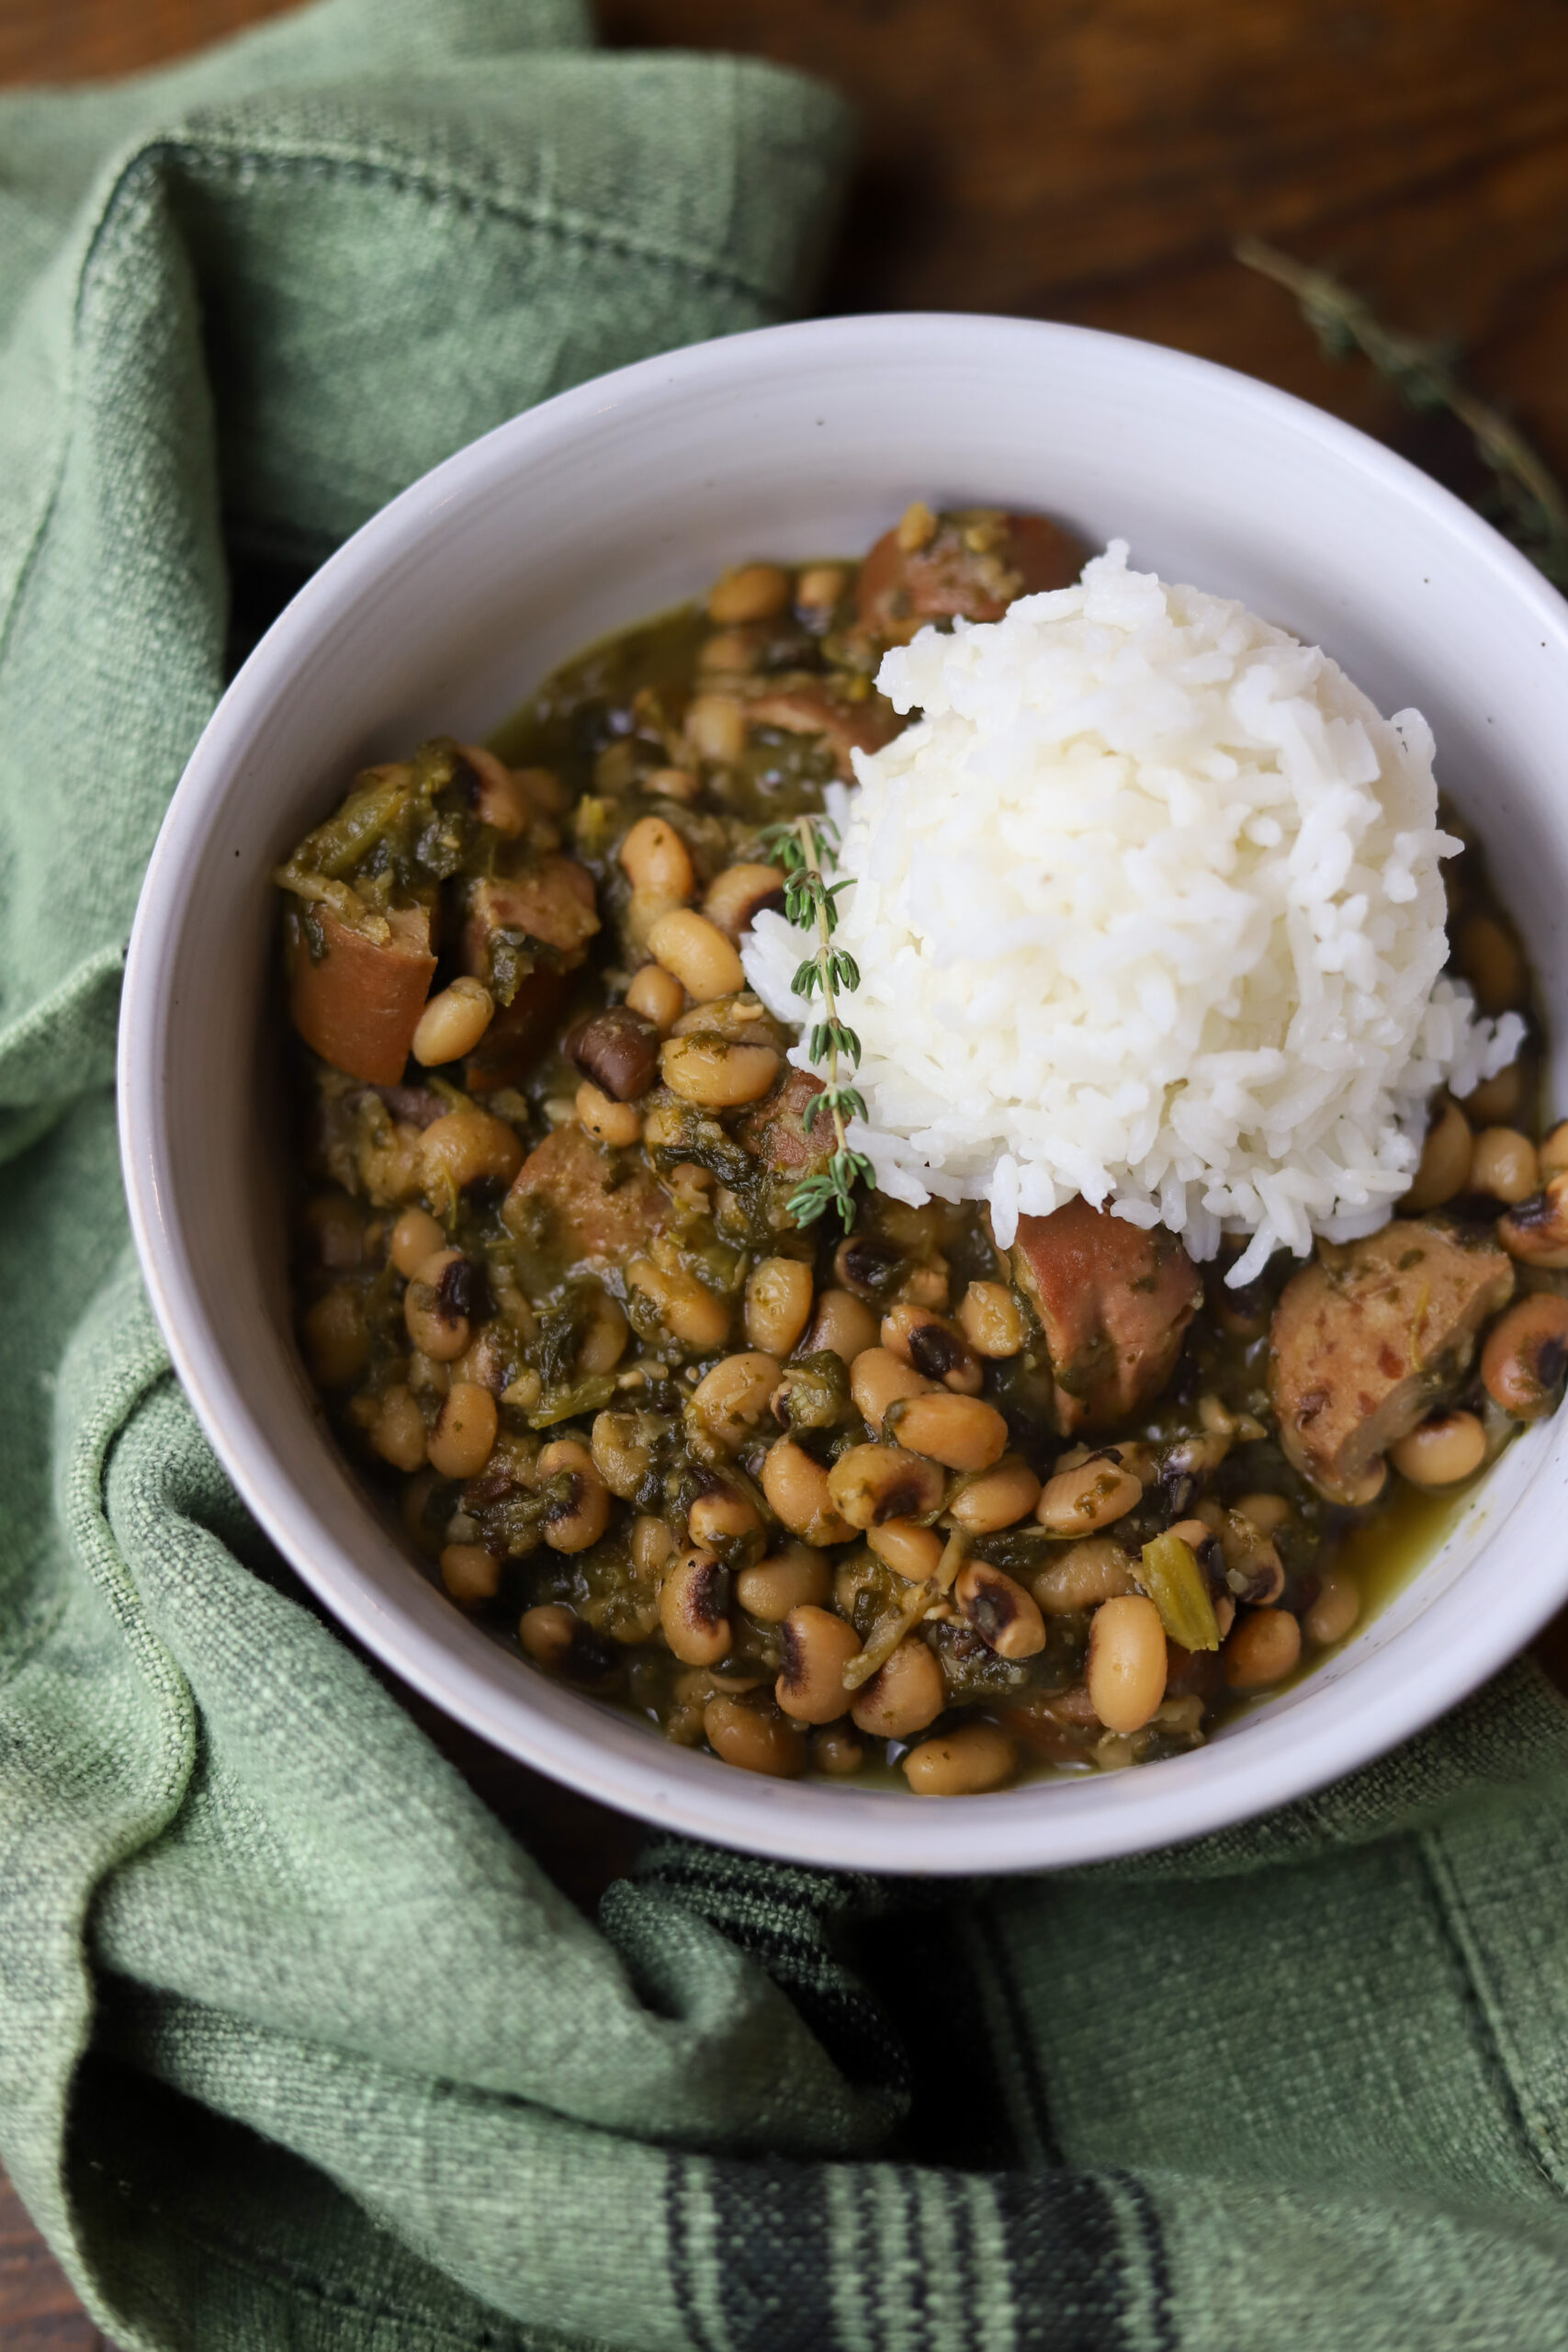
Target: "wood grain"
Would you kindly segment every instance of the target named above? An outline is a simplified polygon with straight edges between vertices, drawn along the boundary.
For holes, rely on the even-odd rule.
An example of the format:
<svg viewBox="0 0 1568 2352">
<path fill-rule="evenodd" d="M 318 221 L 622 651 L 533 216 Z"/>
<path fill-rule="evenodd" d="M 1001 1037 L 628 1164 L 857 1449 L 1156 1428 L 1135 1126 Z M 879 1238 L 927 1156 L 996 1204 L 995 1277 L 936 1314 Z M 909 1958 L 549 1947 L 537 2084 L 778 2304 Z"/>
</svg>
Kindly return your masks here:
<svg viewBox="0 0 1568 2352">
<path fill-rule="evenodd" d="M 33 2225 L 6 2174 L 0 2168 L 0 2344 L 6 2352 L 115 2352 L 113 2347 L 84 2311 Z"/>
<path fill-rule="evenodd" d="M 1557 0 L 603 0 L 600 21 L 613 44 L 734 49 L 817 73 L 846 91 L 862 111 L 863 151 L 826 302 L 835 310 L 923 307 L 1058 318 L 1140 335 L 1224 362 L 1301 393 L 1462 480 L 1467 460 L 1460 440 L 1412 419 L 1364 368 L 1324 361 L 1285 296 L 1233 263 L 1232 241 L 1249 231 L 1342 272 L 1407 329 L 1461 346 L 1472 381 L 1510 406 L 1561 471 L 1568 475 L 1568 13 Z M 0 0 L 0 83 L 70 82 L 151 66 L 278 12 L 276 0 Z M 636 1827 L 550 1788 L 402 1694 L 489 1804 L 529 1842 L 584 1908 L 636 1847 Z M 0 2173 L 0 2346 L 10 2352 L 105 2352 Z M 1568 1688 L 1568 1615 L 1539 1647 Z"/>
</svg>

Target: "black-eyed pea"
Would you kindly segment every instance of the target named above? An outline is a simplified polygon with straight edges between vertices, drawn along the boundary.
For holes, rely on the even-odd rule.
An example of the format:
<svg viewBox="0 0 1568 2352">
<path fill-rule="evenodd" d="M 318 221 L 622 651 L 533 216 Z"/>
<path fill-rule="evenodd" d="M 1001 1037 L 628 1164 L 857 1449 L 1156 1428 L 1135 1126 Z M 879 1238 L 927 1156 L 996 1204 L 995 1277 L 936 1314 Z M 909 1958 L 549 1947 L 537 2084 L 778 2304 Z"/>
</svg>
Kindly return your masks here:
<svg viewBox="0 0 1568 2352">
<path fill-rule="evenodd" d="M 848 1777 L 861 1770 L 865 1759 L 865 1747 L 848 1724 L 835 1724 L 816 1730 L 810 1738 L 810 1758 L 812 1769 L 836 1778 Z"/>
<path fill-rule="evenodd" d="M 911 1749 L 901 1760 L 912 1792 L 922 1796 L 950 1796 L 983 1793 L 1004 1786 L 1017 1771 L 1018 1751 L 1012 1739 L 997 1726 L 978 1722 L 923 1742 Z"/>
<path fill-rule="evenodd" d="M 573 1680 L 591 1682 L 603 1679 L 615 1663 L 606 1642 L 567 1606 L 547 1602 L 524 1611 L 519 1623 L 519 1640 L 525 1653 L 547 1671 Z"/>
<path fill-rule="evenodd" d="M 1303 1634 L 1316 1645 L 1327 1648 L 1348 1636 L 1360 1615 L 1360 1596 L 1354 1583 L 1347 1577 L 1331 1571 L 1323 1578 L 1316 1597 L 1302 1619 Z"/>
<path fill-rule="evenodd" d="M 645 773 L 641 779 L 641 789 L 651 796 L 660 797 L 689 805 L 701 796 L 700 779 L 688 769 L 664 766 Z"/>
<path fill-rule="evenodd" d="M 1461 921 L 1454 938 L 1454 959 L 1460 972 L 1470 980 L 1482 1012 L 1492 1016 L 1524 1005 L 1529 996 L 1529 978 L 1522 952 L 1513 933 L 1493 916 L 1478 912 Z"/>
<path fill-rule="evenodd" d="M 739 759 L 746 743 L 746 716 L 744 705 L 733 695 L 711 692 L 695 695 L 688 707 L 685 720 L 685 738 L 697 758 L 723 764 Z"/>
<path fill-rule="evenodd" d="M 893 1519 L 866 1529 L 866 1544 L 875 1557 L 898 1575 L 912 1582 L 924 1582 L 936 1573 L 945 1548 L 943 1538 L 935 1529 L 906 1519 Z"/>
<path fill-rule="evenodd" d="M 834 1251 L 833 1269 L 836 1283 L 870 1305 L 886 1306 L 907 1268 L 907 1253 L 893 1238 L 878 1233 L 854 1232 L 840 1241 Z"/>
<path fill-rule="evenodd" d="M 446 1246 L 445 1229 L 426 1210 L 414 1206 L 403 1210 L 393 1224 L 389 1244 L 389 1254 L 395 1270 L 407 1280 L 413 1277 L 424 1262 Z"/>
<path fill-rule="evenodd" d="M 536 809 L 526 782 L 505 765 L 496 754 L 479 745 L 459 744 L 458 748 L 472 775 L 467 797 L 474 817 L 507 839 L 516 839 L 524 832 Z"/>
<path fill-rule="evenodd" d="M 1096 1454 L 1073 1468 L 1058 1472 L 1045 1482 L 1036 1510 L 1037 1521 L 1052 1533 L 1062 1535 L 1088 1534 L 1114 1522 L 1135 1506 L 1142 1497 L 1142 1483 L 1134 1472 L 1103 1454 Z"/>
<path fill-rule="evenodd" d="M 725 571 L 710 592 L 707 604 L 708 616 L 718 626 L 727 627 L 773 618 L 784 611 L 790 600 L 790 577 L 781 566 L 766 562 L 752 562 Z"/>
<path fill-rule="evenodd" d="M 737 943 L 762 909 L 781 904 L 785 877 L 782 867 L 752 862 L 732 865 L 718 875 L 705 896 L 703 912 L 730 941 Z"/>
<path fill-rule="evenodd" d="M 1474 1137 L 1469 1176 L 1469 1189 L 1509 1205 L 1517 1205 L 1537 1192 L 1540 1180 L 1537 1149 L 1528 1136 L 1512 1127 L 1495 1125 L 1484 1128 Z"/>
<path fill-rule="evenodd" d="M 386 1390 L 380 1398 L 376 1422 L 369 1435 L 372 1447 L 379 1456 L 400 1471 L 411 1474 L 424 1465 L 427 1452 L 425 1424 L 418 1403 L 407 1384 L 399 1384 Z"/>
<path fill-rule="evenodd" d="M 935 1512 L 942 1505 L 945 1482 L 936 1461 L 897 1445 L 883 1443 L 851 1447 L 835 1464 L 828 1476 L 829 1495 L 837 1512 L 852 1529 L 866 1529 L 887 1520 L 915 1518 Z"/>
<path fill-rule="evenodd" d="M 654 924 L 649 935 L 649 945 L 658 963 L 675 977 L 698 1006 L 744 991 L 745 974 L 735 944 L 713 921 L 687 907 L 671 910 Z"/>
<path fill-rule="evenodd" d="M 773 1692 L 780 1707 L 797 1721 L 819 1725 L 837 1719 L 850 1710 L 851 1697 L 843 1683 L 844 1670 L 860 1656 L 863 1645 L 852 1627 L 831 1611 L 809 1603 L 793 1608 L 783 1623 L 779 1671 Z"/>
<path fill-rule="evenodd" d="M 1034 1510 L 1042 1491 L 1041 1482 L 1032 1470 L 1017 1455 L 1005 1455 L 993 1468 L 972 1476 L 949 1497 L 948 1512 L 953 1524 L 972 1536 L 984 1536 L 1012 1526 Z"/>
<path fill-rule="evenodd" d="M 1227 1685 L 1234 1690 L 1247 1692 L 1268 1688 L 1279 1682 L 1293 1670 L 1301 1656 L 1302 1629 L 1295 1616 L 1279 1608 L 1242 1610 L 1222 1648 L 1222 1662 Z"/>
<path fill-rule="evenodd" d="M 961 1570 L 953 1589 L 954 1598 L 964 1617 L 996 1655 L 1013 1661 L 1037 1655 L 1045 1645 L 1045 1631 L 1042 1614 L 1032 1597 L 1020 1584 L 993 1564 L 969 1559 Z"/>
<path fill-rule="evenodd" d="M 807 1605 L 824 1607 L 831 1593 L 831 1570 L 822 1552 L 794 1539 L 761 1561 L 741 1570 L 735 1579 L 735 1594 L 739 1606 L 764 1623 L 783 1623 L 795 1608 Z"/>
<path fill-rule="evenodd" d="M 846 582 L 846 571 L 840 564 L 819 563 L 807 566 L 801 571 L 796 582 L 795 599 L 798 607 L 804 612 L 815 614 L 829 611 L 835 606 L 843 594 Z"/>
<path fill-rule="evenodd" d="M 1568 1171 L 1568 1121 L 1563 1121 L 1552 1127 L 1539 1147 L 1538 1159 L 1540 1177 L 1543 1183 L 1555 1176 Z"/>
<path fill-rule="evenodd" d="M 478 1267 L 455 1248 L 435 1250 L 418 1268 L 409 1282 L 403 1306 L 405 1327 L 415 1350 L 436 1363 L 450 1363 L 466 1352 L 470 1341 L 472 1321 L 479 1313 L 481 1283 Z"/>
<path fill-rule="evenodd" d="M 1483 1425 L 1475 1414 L 1455 1410 L 1433 1416 L 1390 1448 L 1389 1460 L 1403 1477 L 1420 1487 L 1449 1487 L 1473 1474 L 1484 1461 L 1487 1445 Z"/>
<path fill-rule="evenodd" d="M 1400 1206 L 1418 1213 L 1444 1204 L 1468 1189 L 1473 1137 L 1468 1122 L 1456 1104 L 1446 1101 L 1434 1110 L 1415 1177 Z"/>
<path fill-rule="evenodd" d="M 940 1253 L 933 1253 L 908 1272 L 899 1282 L 896 1294 L 897 1301 L 939 1313 L 948 1308 L 952 1272 L 947 1261 Z"/>
<path fill-rule="evenodd" d="M 1516 1302 L 1494 1324 L 1484 1341 L 1481 1360 L 1482 1379 L 1491 1398 L 1514 1418 L 1529 1422 L 1552 1410 L 1568 1368 L 1568 1300 L 1550 1292 L 1537 1292 Z"/>
<path fill-rule="evenodd" d="M 909 1738 L 933 1723 L 946 1705 L 945 1685 L 939 1663 L 927 1645 L 913 1634 L 905 1636 L 879 1668 L 854 1695 L 850 1715 L 857 1727 L 870 1736 L 896 1739 Z"/>
<path fill-rule="evenodd" d="M 502 1563 L 501 1559 L 479 1544 L 462 1543 L 446 1544 L 440 1553 L 439 1563 L 443 1582 L 447 1594 L 461 1606 L 476 1607 L 497 1597 Z"/>
<path fill-rule="evenodd" d="M 1022 1313 L 1011 1290 L 1001 1283 L 982 1280 L 970 1283 L 957 1310 L 957 1320 L 971 1346 L 978 1355 L 992 1360 L 1005 1360 L 1021 1351 L 1024 1337 Z"/>
<path fill-rule="evenodd" d="M 654 1304 L 667 1330 L 685 1348 L 703 1355 L 723 1345 L 728 1337 L 731 1317 L 731 1302 L 723 1295 L 710 1290 L 694 1275 L 682 1270 L 670 1272 L 654 1265 L 650 1260 L 634 1260 L 626 1269 L 626 1283 Z"/>
<path fill-rule="evenodd" d="M 574 1369 L 580 1376 L 604 1375 L 615 1368 L 625 1351 L 631 1333 L 624 1308 L 613 1295 L 601 1288 L 594 1292 L 574 1357 Z"/>
<path fill-rule="evenodd" d="M 761 1522 L 758 1511 L 748 1497 L 736 1488 L 726 1486 L 715 1487 L 694 1499 L 688 1514 L 688 1534 L 692 1543 L 708 1549 L 721 1544 L 736 1542 L 759 1532 Z"/>
<path fill-rule="evenodd" d="M 671 1652 L 684 1664 L 709 1667 L 729 1653 L 732 1638 L 728 1611 L 729 1577 L 716 1555 L 702 1546 L 691 1545 L 678 1555 L 660 1586 L 659 1607 L 660 1624 Z"/>
<path fill-rule="evenodd" d="M 1105 1600 L 1095 1611 L 1091 1621 L 1086 1676 L 1089 1695 L 1099 1721 L 1113 1733 L 1129 1735 L 1142 1728 L 1153 1716 L 1164 1697 L 1168 1668 L 1168 1650 L 1164 1626 L 1154 1602 L 1140 1594 Z"/>
<path fill-rule="evenodd" d="M 896 1402 L 932 1393 L 935 1384 L 886 1347 L 871 1347 L 855 1357 L 851 1364 L 850 1385 L 852 1400 L 874 1434 L 880 1433 L 888 1407 Z"/>
<path fill-rule="evenodd" d="M 422 1132 L 418 1145 L 419 1180 L 426 1199 L 438 1213 L 447 1214 L 464 1190 L 482 1182 L 509 1186 L 522 1163 L 525 1148 L 510 1124 L 490 1113 L 471 1108 L 444 1114 Z"/>
<path fill-rule="evenodd" d="M 705 682 L 719 673 L 745 674 L 754 670 L 761 647 L 760 633 L 744 627 L 717 630 L 705 641 L 698 652 L 698 667 L 705 676 Z"/>
<path fill-rule="evenodd" d="M 1000 1460 L 1008 1442 L 1007 1424 L 1001 1413 L 981 1398 L 940 1391 L 896 1402 L 884 1413 L 884 1429 L 901 1446 L 956 1472 L 976 1472 L 991 1468 Z"/>
<path fill-rule="evenodd" d="M 776 1778 L 797 1778 L 807 1767 L 807 1744 L 799 1727 L 778 1709 L 750 1697 L 720 1696 L 709 1701 L 703 1713 L 703 1730 L 715 1754 L 730 1766 Z"/>
<path fill-rule="evenodd" d="M 1057 1558 L 1036 1574 L 1032 1581 L 1032 1591 L 1038 1606 L 1047 1615 L 1070 1614 L 1134 1592 L 1132 1557 L 1114 1538 L 1094 1536 L 1074 1543 Z"/>
<path fill-rule="evenodd" d="M 470 1053 L 487 1032 L 494 1013 L 494 1002 L 488 989 L 479 979 L 462 975 L 428 1000 L 412 1035 L 412 1051 L 414 1058 L 425 1067 L 442 1066 Z"/>
<path fill-rule="evenodd" d="M 538 1456 L 537 1470 L 541 1482 L 557 1477 L 565 1477 L 565 1495 L 543 1523 L 545 1542 L 553 1549 L 569 1554 L 585 1550 L 603 1537 L 609 1519 L 610 1492 L 595 1468 L 590 1449 L 577 1439 L 562 1439 L 545 1446 Z"/>
<path fill-rule="evenodd" d="M 674 1549 L 673 1536 L 666 1521 L 644 1513 L 634 1520 L 628 1540 L 628 1549 L 633 1569 L 643 1583 L 656 1583 L 661 1580 Z"/>
<path fill-rule="evenodd" d="M 720 1110 L 756 1102 L 770 1091 L 782 1068 L 782 1057 L 774 1048 L 764 1045 L 736 1042 L 715 1034 L 702 1032 L 669 1039 L 660 1049 L 660 1073 L 672 1093 L 699 1108 Z"/>
<path fill-rule="evenodd" d="M 364 1372 L 369 1357 L 369 1340 L 360 1295 L 351 1284 L 340 1283 L 332 1287 L 306 1311 L 301 1322 L 301 1339 L 313 1380 L 323 1389 L 345 1388 Z"/>
<path fill-rule="evenodd" d="M 1568 1171 L 1551 1178 L 1540 1192 L 1511 1207 L 1498 1219 L 1497 1238 L 1511 1256 L 1527 1264 L 1551 1269 L 1568 1267 Z"/>
<path fill-rule="evenodd" d="M 596 1415 L 591 1429 L 590 1450 L 592 1467 L 610 1493 L 624 1500 L 634 1500 L 647 1480 L 652 1464 L 650 1430 L 643 1416 L 633 1410 L 603 1409 Z M 657 1527 L 660 1522 L 650 1521 L 647 1523 Z"/>
<path fill-rule="evenodd" d="M 814 1290 L 811 1265 L 792 1258 L 771 1256 L 758 1261 L 747 1281 L 744 1312 L 746 1333 L 753 1347 L 781 1360 L 788 1355 L 799 1341 L 811 1317 Z"/>
<path fill-rule="evenodd" d="M 489 1389 L 469 1382 L 453 1381 L 428 1439 L 428 1456 L 432 1466 L 444 1477 L 466 1479 L 477 1476 L 488 1460 L 496 1440 L 499 1419 L 496 1400 Z"/>
<path fill-rule="evenodd" d="M 1272 1536 L 1292 1515 L 1292 1506 L 1285 1497 L 1276 1492 L 1260 1490 L 1244 1495 L 1235 1506 L 1236 1511 L 1248 1520 L 1264 1536 Z"/>
<path fill-rule="evenodd" d="M 1491 1125 L 1516 1125 L 1527 1108 L 1531 1073 L 1529 1061 L 1523 1056 L 1519 1056 L 1461 1099 L 1461 1106 L 1472 1127 L 1478 1130 Z"/>
<path fill-rule="evenodd" d="M 680 982 L 659 964 L 651 962 L 641 967 L 629 982 L 625 1002 L 652 1023 L 661 1035 L 667 1035 L 686 1007 L 685 992 Z"/>
<path fill-rule="evenodd" d="M 890 1308 L 880 1328 L 881 1347 L 930 1380 L 957 1394 L 978 1395 L 983 1379 L 980 1359 L 956 1324 L 931 1309 L 901 1302 Z"/>
<path fill-rule="evenodd" d="M 763 1464 L 761 1481 L 769 1506 L 785 1528 L 810 1545 L 824 1548 L 850 1540 L 854 1531 L 834 1505 L 827 1472 L 795 1439 L 781 1438 L 769 1451 Z"/>
<path fill-rule="evenodd" d="M 691 899 L 696 888 L 695 873 L 689 850 L 674 826 L 662 817 L 650 815 L 639 819 L 628 831 L 618 854 L 619 863 L 634 890 L 674 903 Z"/>
<path fill-rule="evenodd" d="M 849 1365 L 877 1345 L 878 1320 L 871 1307 L 852 1292 L 842 1288 L 830 1288 L 819 1293 L 808 1331 L 802 1344 L 804 1352 L 833 1351 Z"/>
<path fill-rule="evenodd" d="M 584 1080 L 578 1090 L 573 1104 L 579 1123 L 593 1139 L 609 1148 L 628 1148 L 641 1139 L 642 1119 L 634 1103 L 615 1101 L 590 1080 Z"/>
<path fill-rule="evenodd" d="M 716 1444 L 732 1454 L 760 1428 L 768 1410 L 770 1399 L 780 1380 L 781 1367 L 776 1355 L 758 1350 L 732 1353 L 710 1370 L 693 1393 L 690 1408 Z"/>
</svg>

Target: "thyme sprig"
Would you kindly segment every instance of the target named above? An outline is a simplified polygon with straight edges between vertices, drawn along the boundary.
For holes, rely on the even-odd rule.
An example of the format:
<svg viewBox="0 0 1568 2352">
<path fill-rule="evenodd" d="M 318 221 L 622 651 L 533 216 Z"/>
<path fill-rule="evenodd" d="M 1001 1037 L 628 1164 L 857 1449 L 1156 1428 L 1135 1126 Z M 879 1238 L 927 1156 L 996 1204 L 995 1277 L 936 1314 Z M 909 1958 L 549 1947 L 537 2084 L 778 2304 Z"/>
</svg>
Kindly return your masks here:
<svg viewBox="0 0 1568 2352">
<path fill-rule="evenodd" d="M 792 980 L 792 991 L 809 1003 L 814 995 L 820 998 L 820 1012 L 810 1026 L 807 1046 L 810 1061 L 826 1069 L 826 1083 L 806 1106 L 803 1124 L 808 1136 L 824 1113 L 831 1119 L 835 1144 L 825 1170 L 804 1179 L 786 1204 L 797 1226 L 807 1227 L 833 1207 L 847 1235 L 854 1221 L 853 1189 L 857 1182 L 875 1182 L 870 1159 L 848 1147 L 846 1121 L 867 1115 L 863 1096 L 844 1073 L 858 1068 L 862 1046 L 857 1034 L 840 1016 L 838 993 L 858 989 L 861 976 L 853 956 L 834 944 L 838 896 L 851 885 L 851 876 L 830 882 L 825 877 L 838 866 L 838 831 L 829 820 L 818 816 L 773 826 L 762 836 L 768 854 L 785 870 L 785 918 L 795 927 L 816 938 L 813 953 L 801 962 Z"/>
<path fill-rule="evenodd" d="M 1256 237 L 1245 237 L 1234 248 L 1236 259 L 1291 291 L 1327 356 L 1342 357 L 1358 349 L 1417 412 L 1447 412 L 1466 428 L 1495 484 L 1485 508 L 1501 528 L 1554 582 L 1568 583 L 1568 501 L 1545 461 L 1505 414 L 1472 392 L 1454 371 L 1450 352 L 1386 326 L 1369 303 L 1325 271 L 1306 266 Z"/>
</svg>

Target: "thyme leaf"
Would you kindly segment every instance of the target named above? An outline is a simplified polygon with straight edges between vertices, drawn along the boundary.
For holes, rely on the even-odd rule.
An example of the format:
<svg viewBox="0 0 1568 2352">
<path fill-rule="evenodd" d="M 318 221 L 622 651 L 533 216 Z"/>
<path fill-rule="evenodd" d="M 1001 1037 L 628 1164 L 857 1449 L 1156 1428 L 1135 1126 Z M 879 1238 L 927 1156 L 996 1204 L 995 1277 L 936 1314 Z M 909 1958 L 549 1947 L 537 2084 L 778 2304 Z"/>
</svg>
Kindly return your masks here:
<svg viewBox="0 0 1568 2352">
<path fill-rule="evenodd" d="M 854 1186 L 875 1184 L 870 1159 L 848 1147 L 846 1121 L 867 1116 L 863 1096 L 841 1074 L 860 1063 L 861 1045 L 857 1034 L 840 1018 L 838 995 L 859 988 L 860 971 L 852 956 L 831 944 L 837 922 L 836 898 L 852 885 L 849 876 L 829 883 L 825 876 L 838 865 L 838 831 L 827 818 L 805 818 L 769 828 L 762 836 L 768 854 L 785 869 L 784 912 L 791 925 L 815 937 L 815 951 L 798 966 L 791 991 L 807 1001 L 820 999 L 820 1017 L 812 1022 L 808 1041 L 809 1058 L 826 1067 L 826 1084 L 806 1107 L 802 1124 L 808 1137 L 822 1114 L 832 1121 L 834 1146 L 825 1170 L 803 1180 L 786 1205 L 798 1227 L 806 1227 L 835 1210 L 846 1234 L 855 1222 Z"/>
</svg>

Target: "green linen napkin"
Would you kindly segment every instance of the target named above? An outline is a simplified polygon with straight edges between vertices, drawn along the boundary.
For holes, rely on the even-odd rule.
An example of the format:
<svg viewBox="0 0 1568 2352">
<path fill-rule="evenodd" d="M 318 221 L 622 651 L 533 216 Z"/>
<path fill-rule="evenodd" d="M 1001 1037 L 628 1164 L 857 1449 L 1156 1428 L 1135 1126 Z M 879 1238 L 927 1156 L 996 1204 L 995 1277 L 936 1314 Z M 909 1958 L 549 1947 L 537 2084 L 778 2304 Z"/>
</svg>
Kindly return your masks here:
<svg viewBox="0 0 1568 2352">
<path fill-rule="evenodd" d="M 128 85 L 0 104 L 0 2154 L 95 2313 L 124 2345 L 192 2352 L 400 2352 L 600 2345 L 640 2352 L 1010 2352 L 1010 2347 L 1506 2347 L 1568 2345 L 1568 1712 L 1523 1668 L 1380 1768 L 1254 1828 L 1115 1871 L 963 1890 L 877 1885 L 664 1844 L 584 1921 L 318 1616 L 242 1512 L 177 1390 L 126 1250 L 108 1088 L 119 963 L 146 854 L 248 608 L 453 447 L 560 385 L 667 344 L 770 321 L 800 300 L 832 214 L 847 127 L 829 95 L 790 75 L 711 59 L 595 55 L 572 0 L 330 0 L 204 59 Z"/>
</svg>

